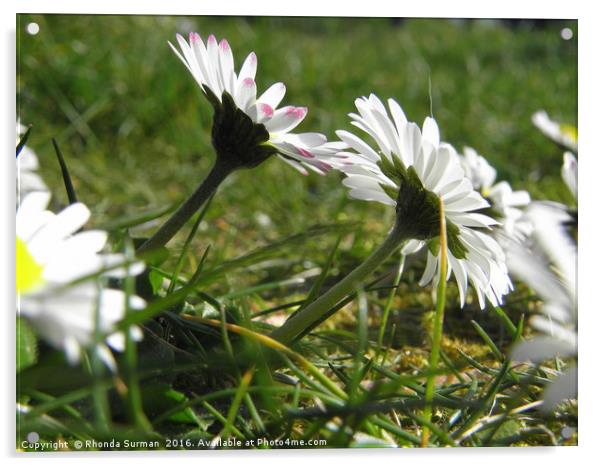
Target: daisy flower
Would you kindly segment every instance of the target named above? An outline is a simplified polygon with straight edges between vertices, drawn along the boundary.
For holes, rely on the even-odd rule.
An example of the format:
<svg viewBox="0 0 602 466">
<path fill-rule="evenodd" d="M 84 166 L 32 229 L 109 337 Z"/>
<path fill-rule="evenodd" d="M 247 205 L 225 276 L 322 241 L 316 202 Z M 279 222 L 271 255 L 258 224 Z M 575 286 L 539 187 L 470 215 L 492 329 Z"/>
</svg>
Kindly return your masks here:
<svg viewBox="0 0 602 466">
<path fill-rule="evenodd" d="M 491 210 L 506 234 L 513 236 L 522 237 L 528 236 L 531 230 L 530 222 L 525 221 L 522 209 L 532 201 L 529 194 L 526 190 L 513 191 L 509 183 L 505 181 L 495 183 L 497 174 L 496 170 L 491 166 L 485 158 L 469 147 L 465 147 L 463 154 L 459 155 L 465 175 L 469 178 L 473 185 L 491 204 Z"/>
<path fill-rule="evenodd" d="M 306 168 L 321 174 L 332 168 L 331 160 L 341 148 L 340 144 L 327 142 L 326 136 L 319 133 L 291 133 L 305 118 L 309 109 L 305 107 L 290 106 L 279 107 L 284 97 L 286 90 L 285 84 L 279 82 L 272 85 L 258 97 L 255 79 L 257 68 L 257 55 L 252 51 L 245 59 L 238 74 L 235 71 L 232 51 L 228 42 L 224 39 L 218 42 L 214 35 L 209 35 L 206 45 L 198 33 L 191 32 L 188 43 L 180 34 L 176 35 L 180 51 L 170 42 L 170 46 L 189 71 L 218 112 L 220 106 L 233 104 L 234 108 L 243 112 L 259 129 L 240 151 L 240 158 L 248 158 L 249 146 L 259 142 L 263 150 L 251 161 L 245 161 L 245 166 L 259 163 L 273 153 L 277 153 L 280 158 L 304 174 L 308 174 Z M 216 134 L 216 126 L 214 121 L 213 141 L 218 153 L 225 152 L 232 156 L 232 139 L 245 132 L 229 125 L 226 134 Z"/>
<path fill-rule="evenodd" d="M 530 361 L 536 364 L 555 357 L 567 359 L 575 359 L 577 355 L 577 298 L 576 277 L 577 255 L 576 244 L 568 232 L 566 226 L 571 220 L 570 214 L 563 207 L 547 203 L 534 203 L 526 212 L 534 227 L 532 237 L 527 241 L 513 241 L 507 252 L 508 265 L 512 272 L 535 291 L 543 300 L 542 313 L 529 319 L 531 326 L 543 334 L 515 346 L 512 351 L 512 358 L 518 361 Z M 576 364 L 561 372 L 543 392 L 544 410 L 550 410 L 563 400 L 577 397 L 577 369 Z"/>
<path fill-rule="evenodd" d="M 35 191 L 48 191 L 48 187 L 37 172 L 39 165 L 38 159 L 33 150 L 26 146 L 24 146 L 16 159 L 17 185 L 17 205 L 19 201 L 29 193 Z M 25 132 L 26 128 L 17 121 L 17 145 L 21 135 Z"/>
<path fill-rule="evenodd" d="M 364 132 L 373 142 L 372 146 L 351 132 L 341 130 L 336 133 L 353 151 L 339 153 L 347 159 L 337 167 L 347 176 L 342 183 L 350 189 L 351 197 L 396 206 L 398 220 L 404 223 L 409 240 L 402 250 L 402 254 L 411 254 L 427 247 L 427 264 L 420 282 L 422 286 L 438 281 L 441 253 L 439 249 L 439 200 L 443 201 L 447 225 L 449 269 L 448 276 L 453 272 L 459 288 L 461 305 L 464 305 L 469 281 L 476 292 L 480 306 L 484 308 L 486 299 L 497 306 L 511 288 L 502 248 L 492 237 L 484 233 L 497 223 L 493 218 L 475 211 L 489 207 L 489 203 L 474 189 L 471 182 L 465 175 L 457 154 L 452 145 L 440 142 L 439 129 L 434 119 L 426 118 L 421 130 L 415 123 L 409 122 L 398 103 L 389 98 L 388 112 L 383 103 L 374 95 L 355 100 L 358 113 L 351 113 L 352 124 Z"/>
<path fill-rule="evenodd" d="M 578 139 L 577 130 L 573 125 L 562 124 L 550 119 L 547 113 L 543 110 L 540 110 L 532 115 L 532 123 L 545 135 L 553 141 L 567 148 L 568 149 L 576 152 L 578 148 Z"/>
<path fill-rule="evenodd" d="M 18 208 L 16 216 L 16 268 L 17 312 L 28 320 L 38 333 L 50 344 L 64 351 L 69 362 L 74 364 L 79 361 L 82 349 L 94 346 L 99 356 L 111 370 L 117 369 L 110 349 L 103 343 L 95 345 L 95 322 L 97 318 L 99 331 L 108 335 L 105 344 L 118 351 L 124 350 L 125 335 L 113 327 L 126 315 L 126 294 L 119 290 L 99 288 L 97 280 L 85 278 L 104 269 L 117 267 L 124 262 L 124 256 L 117 254 L 106 254 L 100 253 L 107 240 L 106 232 L 93 230 L 78 232 L 91 215 L 89 209 L 81 203 L 72 204 L 56 215 L 47 209 L 51 194 L 44 192 L 33 192 L 24 198 Z M 137 262 L 126 271 L 121 268 L 114 270 L 113 276 L 141 273 L 143 266 Z M 141 309 L 146 303 L 138 296 L 129 296 L 129 308 Z M 142 339 L 142 333 L 138 327 L 132 326 L 130 330 L 133 338 Z"/>
</svg>

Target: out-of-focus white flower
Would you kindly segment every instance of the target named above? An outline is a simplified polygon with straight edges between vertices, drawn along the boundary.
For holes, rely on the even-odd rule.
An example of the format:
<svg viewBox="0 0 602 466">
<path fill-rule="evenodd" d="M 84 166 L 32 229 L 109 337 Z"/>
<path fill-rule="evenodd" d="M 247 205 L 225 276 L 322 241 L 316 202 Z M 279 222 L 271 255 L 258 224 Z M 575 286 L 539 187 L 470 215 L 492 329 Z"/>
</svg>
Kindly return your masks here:
<svg viewBox="0 0 602 466">
<path fill-rule="evenodd" d="M 474 186 L 485 198 L 489 200 L 500 224 L 506 234 L 523 238 L 530 234 L 531 228 L 530 223 L 525 221 L 522 209 L 531 202 L 529 193 L 523 190 L 513 191 L 509 183 L 505 181 L 495 183 L 497 174 L 496 170 L 491 166 L 485 158 L 469 147 L 465 147 L 463 154 L 459 155 L 462 166 L 466 175 L 470 179 Z"/>
<path fill-rule="evenodd" d="M 494 184 L 497 176 L 497 172 L 494 167 L 490 165 L 488 161 L 482 156 L 478 154 L 476 150 L 470 147 L 464 147 L 463 153 L 460 157 L 460 161 L 464 170 L 466 177 L 470 179 L 475 189 L 479 190 L 483 196 L 488 196 L 489 191 Z"/>
<path fill-rule="evenodd" d="M 559 123 L 550 119 L 547 113 L 543 110 L 540 110 L 532 115 L 532 122 L 542 133 L 555 142 L 567 148 L 572 151 L 576 152 L 578 148 L 578 140 L 577 129 L 573 126 Z"/>
<path fill-rule="evenodd" d="M 577 200 L 578 172 L 578 164 L 576 159 L 574 155 L 570 152 L 564 152 L 563 163 L 561 174 L 564 182 L 571 192 L 575 200 Z"/>
<path fill-rule="evenodd" d="M 526 241 L 511 240 L 507 248 L 507 261 L 510 271 L 532 288 L 543 299 L 542 314 L 534 316 L 530 319 L 531 326 L 545 335 L 520 343 L 513 348 L 511 356 L 516 360 L 538 363 L 557 356 L 570 359 L 577 356 L 577 297 L 576 280 L 577 252 L 576 245 L 569 233 L 566 226 L 572 219 L 563 205 L 539 202 L 532 204 L 525 213 L 533 225 L 533 235 Z M 555 379 L 544 391 L 544 409 L 549 411 L 562 401 L 576 396 L 577 390 L 576 366 L 568 368 Z"/>
<path fill-rule="evenodd" d="M 26 146 L 24 146 L 16 159 L 17 183 L 17 206 L 28 193 L 35 191 L 48 191 L 48 188 L 38 173 L 39 165 L 38 159 L 34 151 Z M 17 144 L 19 141 L 19 136 L 25 132 L 26 128 L 17 121 Z"/>
<path fill-rule="evenodd" d="M 453 271 L 457 281 L 463 307 L 469 280 L 476 292 L 481 307 L 485 307 L 485 298 L 495 305 L 501 303 L 503 297 L 511 288 L 502 250 L 496 240 L 483 232 L 498 223 L 491 218 L 475 211 L 489 206 L 488 202 L 474 189 L 471 182 L 465 175 L 456 152 L 452 146 L 440 141 L 438 126 L 433 118 L 426 118 L 422 130 L 414 123 L 408 122 L 400 106 L 390 98 L 388 102 L 390 117 L 383 103 L 374 95 L 354 101 L 359 114 L 351 113 L 352 124 L 368 134 L 375 144 L 374 148 L 357 136 L 347 131 L 337 131 L 337 135 L 356 152 L 340 152 L 345 158 L 338 168 L 347 176 L 342 183 L 349 188 L 351 197 L 364 200 L 375 201 L 396 207 L 399 220 L 406 220 L 411 239 L 402 250 L 402 254 L 412 254 L 427 246 L 427 265 L 420 282 L 421 286 L 438 281 L 441 254 L 438 248 L 439 223 L 439 200 L 443 201 L 447 225 L 449 270 L 448 278 Z"/>
<path fill-rule="evenodd" d="M 181 52 L 173 45 L 169 44 L 178 57 L 185 65 L 204 92 L 208 90 L 221 102 L 224 91 L 229 94 L 237 107 L 245 113 L 253 122 L 264 126 L 270 135 L 266 144 L 272 147 L 280 158 L 304 174 L 308 174 L 306 168 L 322 174 L 332 168 L 332 160 L 336 158 L 336 152 L 341 149 L 341 144 L 329 143 L 324 135 L 319 133 L 291 133 L 305 118 L 309 109 L 305 107 L 287 106 L 278 108 L 286 92 L 286 86 L 280 82 L 274 84 L 258 97 L 255 79 L 257 68 L 257 55 L 252 51 L 246 58 L 238 74 L 235 72 L 233 55 L 229 43 L 224 39 L 218 43 L 214 35 L 209 35 L 206 46 L 198 33 L 192 32 L 189 36 L 189 43 L 178 33 L 177 39 Z"/>
<path fill-rule="evenodd" d="M 114 349 L 120 351 L 124 350 L 125 336 L 122 331 L 114 331 L 116 325 L 126 314 L 126 295 L 123 291 L 99 287 L 98 278 L 85 279 L 90 275 L 98 273 L 105 269 L 117 267 L 124 262 L 124 256 L 119 254 L 104 254 L 100 252 L 106 243 L 107 233 L 99 231 L 78 232 L 91 215 L 88 208 L 80 203 L 72 204 L 56 215 L 46 209 L 51 195 L 46 192 L 33 192 L 24 198 L 18 208 L 16 218 L 16 267 L 17 311 L 29 321 L 41 337 L 54 346 L 64 351 L 70 364 L 78 362 L 83 348 L 93 347 L 110 369 L 115 370 L 115 363 L 109 348 L 103 343 L 95 344 L 95 328 L 104 334 L 109 334 L 105 342 Z M 144 264 L 135 263 L 126 270 L 122 267 L 113 270 L 114 277 L 140 273 Z M 137 296 L 129 296 L 129 308 L 141 309 L 146 303 Z M 142 339 L 142 331 L 133 325 L 130 329 L 133 338 Z"/>
</svg>

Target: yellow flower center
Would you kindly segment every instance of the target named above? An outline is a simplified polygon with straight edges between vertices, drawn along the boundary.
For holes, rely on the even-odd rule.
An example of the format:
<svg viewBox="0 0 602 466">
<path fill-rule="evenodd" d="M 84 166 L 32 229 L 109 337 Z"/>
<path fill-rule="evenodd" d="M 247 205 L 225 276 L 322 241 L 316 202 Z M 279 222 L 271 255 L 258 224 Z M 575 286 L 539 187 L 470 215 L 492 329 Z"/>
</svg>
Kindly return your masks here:
<svg viewBox="0 0 602 466">
<path fill-rule="evenodd" d="M 42 272 L 43 274 L 43 267 L 37 263 L 27 248 L 27 244 L 18 237 L 16 239 L 16 288 L 17 294 L 28 293 L 38 286 L 43 283 Z"/>
<path fill-rule="evenodd" d="M 570 138 L 572 141 L 577 142 L 578 138 L 578 133 L 577 128 L 571 125 L 567 124 L 561 124 L 560 127 L 561 132 Z"/>
</svg>

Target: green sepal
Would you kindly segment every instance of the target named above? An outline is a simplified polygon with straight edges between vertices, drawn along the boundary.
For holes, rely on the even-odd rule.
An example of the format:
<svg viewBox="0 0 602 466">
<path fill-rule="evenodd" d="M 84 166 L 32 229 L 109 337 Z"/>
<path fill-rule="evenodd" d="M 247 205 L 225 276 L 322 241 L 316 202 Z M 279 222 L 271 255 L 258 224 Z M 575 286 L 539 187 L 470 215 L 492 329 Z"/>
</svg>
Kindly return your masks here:
<svg viewBox="0 0 602 466">
<path fill-rule="evenodd" d="M 439 197 L 434 193 L 426 189 L 413 166 L 406 168 L 398 157 L 394 157 L 390 160 L 382 155 L 380 160 L 377 164 L 382 172 L 386 176 L 400 187 L 397 189 L 383 183 L 379 185 L 389 197 L 396 201 L 397 222 L 402 225 L 409 238 L 426 241 L 430 251 L 433 255 L 437 256 L 439 252 L 440 218 L 440 210 Z M 448 248 L 456 258 L 461 259 L 465 258 L 468 251 L 459 239 L 459 228 L 448 220 L 446 226 Z"/>
<path fill-rule="evenodd" d="M 452 254 L 456 259 L 465 259 L 468 252 L 467 248 L 464 245 L 460 240 L 459 237 L 460 232 L 458 227 L 452 223 L 447 220 L 447 229 L 447 244 L 448 248 Z"/>
<path fill-rule="evenodd" d="M 381 160 L 377 164 L 381 170 L 381 172 L 397 185 L 401 184 L 402 178 L 399 173 L 405 171 L 405 170 L 401 164 L 396 164 L 392 162 L 385 156 L 381 156 Z M 391 196 L 393 200 L 397 200 L 397 191 L 395 191 L 395 195 Z M 394 156 L 393 160 L 395 161 L 398 159 Z"/>
<path fill-rule="evenodd" d="M 459 239 L 459 228 L 448 220 L 446 223 L 447 239 L 447 246 L 449 250 L 456 259 L 465 259 L 468 251 Z M 427 244 L 428 249 L 434 256 L 438 256 L 440 249 L 440 239 L 439 235 L 430 240 Z"/>
<path fill-rule="evenodd" d="M 220 161 L 232 169 L 245 168 L 252 168 L 258 165 L 277 152 L 275 148 L 268 144 L 269 138 L 269 133 L 263 124 L 256 123 L 243 111 L 237 107 L 232 97 L 228 92 L 224 91 L 220 100 L 211 90 L 208 86 L 203 86 L 206 95 L 214 110 L 212 134 L 212 143 Z"/>
<path fill-rule="evenodd" d="M 405 227 L 410 238 L 421 240 L 427 240 L 439 235 L 439 228 L 440 224 L 439 215 L 439 200 L 437 195 L 425 189 L 413 166 L 406 169 L 400 164 L 398 170 L 398 172 L 401 177 L 399 192 L 396 200 L 397 202 L 396 210 L 398 219 Z"/>
</svg>

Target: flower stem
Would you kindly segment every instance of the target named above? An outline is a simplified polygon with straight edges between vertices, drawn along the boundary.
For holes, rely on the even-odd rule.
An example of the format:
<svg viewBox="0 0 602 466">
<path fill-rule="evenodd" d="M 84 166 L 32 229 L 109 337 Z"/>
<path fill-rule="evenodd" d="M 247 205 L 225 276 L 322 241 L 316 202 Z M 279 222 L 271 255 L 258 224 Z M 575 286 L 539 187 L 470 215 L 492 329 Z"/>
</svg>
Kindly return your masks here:
<svg viewBox="0 0 602 466">
<path fill-rule="evenodd" d="M 137 254 L 144 253 L 164 246 L 184 225 L 213 194 L 224 180 L 233 170 L 232 166 L 220 161 L 219 156 L 210 172 L 196 190 L 179 208 L 155 234 L 138 248 Z"/>
<path fill-rule="evenodd" d="M 446 222 L 443 201 L 440 199 L 440 259 L 439 263 L 440 267 L 440 273 L 437 291 L 437 298 L 435 314 L 435 320 L 432 334 L 431 351 L 429 361 L 429 373 L 425 393 L 425 404 L 423 419 L 430 422 L 432 415 L 432 402 L 434 395 L 436 371 L 439 360 L 444 318 L 446 298 L 447 262 L 447 235 Z M 421 444 L 422 448 L 427 446 L 430 432 L 428 427 L 423 426 Z"/>
<path fill-rule="evenodd" d="M 407 239 L 407 234 L 401 223 L 397 221 L 395 225 L 383 243 L 361 264 L 344 278 L 325 293 L 306 307 L 299 311 L 286 321 L 283 325 L 272 332 L 271 337 L 285 344 L 289 344 L 297 337 L 329 313 L 334 306 L 346 296 L 354 291 L 365 279 L 371 273 L 389 257 Z"/>
</svg>

